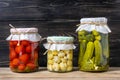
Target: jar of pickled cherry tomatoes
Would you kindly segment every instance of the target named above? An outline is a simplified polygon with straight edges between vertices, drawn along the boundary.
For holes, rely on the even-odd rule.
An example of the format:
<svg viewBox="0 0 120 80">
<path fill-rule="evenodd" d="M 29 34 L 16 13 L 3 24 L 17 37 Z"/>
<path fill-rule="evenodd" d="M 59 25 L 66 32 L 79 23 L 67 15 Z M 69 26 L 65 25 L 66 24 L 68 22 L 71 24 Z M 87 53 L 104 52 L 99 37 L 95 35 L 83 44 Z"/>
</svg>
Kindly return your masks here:
<svg viewBox="0 0 120 80">
<path fill-rule="evenodd" d="M 109 42 L 108 33 L 112 32 L 111 31 L 107 24 L 107 18 L 103 17 L 97 17 L 95 18 L 83 18 L 79 21 L 81 22 L 79 27 L 78 27 L 76 31 L 78 32 L 78 38 L 80 45 L 79 57 L 78 62 L 79 70 L 86 71 L 107 71 L 109 67 Z"/>
<path fill-rule="evenodd" d="M 30 72 L 37 71 L 39 66 L 38 64 L 38 60 L 39 46 L 39 42 L 41 38 L 41 37 L 38 33 L 38 29 L 36 28 L 11 28 L 10 30 L 11 34 L 10 35 L 6 40 L 10 41 L 9 42 L 9 53 L 10 51 L 9 56 L 10 61 L 9 65 L 10 69 L 14 72 Z"/>
<path fill-rule="evenodd" d="M 47 42 L 49 43 L 44 44 L 44 45 L 47 50 L 47 68 L 49 71 L 56 72 L 67 72 L 72 71 L 73 65 L 72 60 L 73 62 L 73 50 L 75 47 L 73 43 L 73 37 L 61 36 L 50 36 L 52 37 L 47 37 Z"/>
</svg>

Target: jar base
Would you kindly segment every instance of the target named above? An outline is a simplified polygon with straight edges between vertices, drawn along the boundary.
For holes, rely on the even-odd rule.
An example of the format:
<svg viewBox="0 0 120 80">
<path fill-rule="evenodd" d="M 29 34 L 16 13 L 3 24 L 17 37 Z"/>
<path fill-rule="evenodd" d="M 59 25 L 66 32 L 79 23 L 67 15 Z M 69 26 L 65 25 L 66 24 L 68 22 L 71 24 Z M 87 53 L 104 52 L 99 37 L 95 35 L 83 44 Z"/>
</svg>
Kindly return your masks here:
<svg viewBox="0 0 120 80">
<path fill-rule="evenodd" d="M 106 67 L 102 69 L 98 68 L 99 69 L 87 69 L 79 68 L 80 71 L 89 72 L 105 72 L 109 70 L 109 69 L 110 68 Z"/>
<path fill-rule="evenodd" d="M 50 72 L 60 73 L 64 73 L 71 72 L 74 70 L 68 71 L 55 71 L 47 70 Z"/>
<path fill-rule="evenodd" d="M 25 71 L 20 71 L 16 69 L 11 69 L 12 72 L 19 73 L 29 73 L 36 72 L 40 69 L 37 68 L 36 69 L 27 71 L 23 70 Z"/>
</svg>

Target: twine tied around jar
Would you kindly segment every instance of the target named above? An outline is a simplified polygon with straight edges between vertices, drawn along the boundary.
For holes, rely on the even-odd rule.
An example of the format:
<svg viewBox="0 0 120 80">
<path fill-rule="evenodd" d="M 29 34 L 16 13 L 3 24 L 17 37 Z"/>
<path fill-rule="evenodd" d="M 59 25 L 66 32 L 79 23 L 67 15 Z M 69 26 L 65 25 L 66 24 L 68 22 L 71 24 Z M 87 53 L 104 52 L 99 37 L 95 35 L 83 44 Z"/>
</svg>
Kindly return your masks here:
<svg viewBox="0 0 120 80">
<path fill-rule="evenodd" d="M 14 29 L 15 29 L 19 36 L 19 39 L 17 45 L 18 47 L 20 44 L 20 32 L 11 24 L 9 24 L 10 27 Z"/>
<path fill-rule="evenodd" d="M 84 24 L 97 25 L 97 26 L 102 25 L 107 25 L 107 23 L 103 22 L 84 22 L 76 25 L 77 26 L 84 25 Z"/>
<path fill-rule="evenodd" d="M 51 41 L 47 43 L 49 44 L 49 46 L 47 50 L 42 54 L 45 55 L 46 55 L 49 49 L 51 48 L 52 44 L 74 44 L 71 42 L 53 42 L 53 41 L 49 39 Z"/>
</svg>

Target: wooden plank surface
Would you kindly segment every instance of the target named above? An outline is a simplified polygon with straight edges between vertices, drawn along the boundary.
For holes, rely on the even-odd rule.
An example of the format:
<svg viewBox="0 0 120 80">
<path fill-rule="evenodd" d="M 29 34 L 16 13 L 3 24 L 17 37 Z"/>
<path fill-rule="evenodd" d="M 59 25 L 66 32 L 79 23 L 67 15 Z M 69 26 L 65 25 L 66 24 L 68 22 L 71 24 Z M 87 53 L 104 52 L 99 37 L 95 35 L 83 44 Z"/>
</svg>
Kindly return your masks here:
<svg viewBox="0 0 120 80">
<path fill-rule="evenodd" d="M 89 79 L 94 80 L 120 80 L 120 67 L 112 67 L 108 70 L 110 71 L 98 73 L 85 72 L 79 71 L 78 70 L 77 68 L 73 68 L 75 69 L 71 72 L 63 73 L 58 73 L 46 71 L 48 70 L 44 67 L 40 68 L 39 67 L 39 71 L 32 73 L 17 73 L 11 72 L 9 68 L 7 67 L 8 68 L 3 67 L 5 68 L 0 67 L 0 80 L 25 80 L 25 79 L 29 80 L 27 79 L 32 80 L 91 80 Z"/>
</svg>

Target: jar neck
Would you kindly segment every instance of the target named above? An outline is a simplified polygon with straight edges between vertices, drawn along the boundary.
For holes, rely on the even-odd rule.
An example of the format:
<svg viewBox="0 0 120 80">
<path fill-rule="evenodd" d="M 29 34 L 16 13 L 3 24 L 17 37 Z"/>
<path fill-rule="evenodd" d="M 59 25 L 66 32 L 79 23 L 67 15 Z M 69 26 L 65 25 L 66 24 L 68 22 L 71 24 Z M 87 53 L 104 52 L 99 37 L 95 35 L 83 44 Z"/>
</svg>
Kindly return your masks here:
<svg viewBox="0 0 120 80">
<path fill-rule="evenodd" d="M 11 34 L 15 35 L 16 33 L 16 35 L 25 34 L 36 34 L 38 32 L 11 32 Z"/>
<path fill-rule="evenodd" d="M 79 24 L 82 25 L 89 24 L 92 25 L 107 25 L 107 23 L 103 22 L 83 22 Z"/>
<path fill-rule="evenodd" d="M 73 42 L 48 42 L 48 44 L 73 44 Z"/>
</svg>

